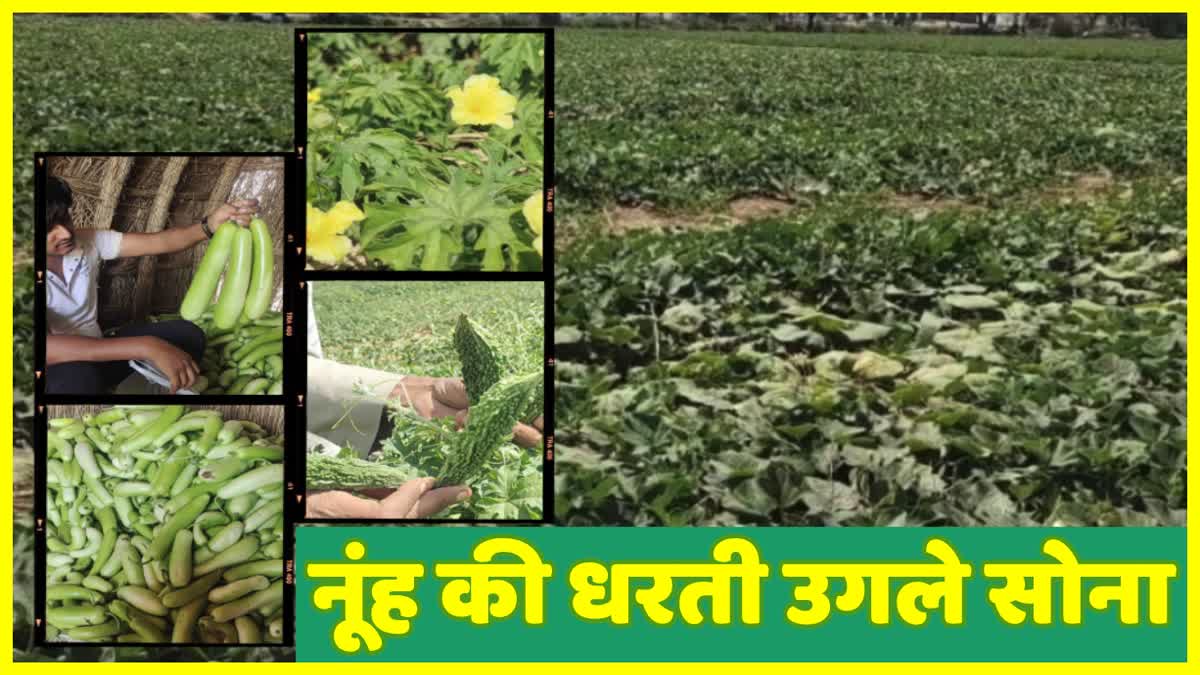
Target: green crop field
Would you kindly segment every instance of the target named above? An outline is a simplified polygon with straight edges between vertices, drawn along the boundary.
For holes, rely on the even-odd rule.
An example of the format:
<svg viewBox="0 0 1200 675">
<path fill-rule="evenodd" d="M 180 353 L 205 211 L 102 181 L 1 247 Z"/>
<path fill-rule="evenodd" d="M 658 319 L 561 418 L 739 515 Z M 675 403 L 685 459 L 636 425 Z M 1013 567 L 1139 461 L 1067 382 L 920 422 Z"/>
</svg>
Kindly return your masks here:
<svg viewBox="0 0 1200 675">
<path fill-rule="evenodd" d="M 886 41 L 841 37 L 828 48 L 798 47 L 782 36 L 756 39 L 571 31 L 559 34 L 556 96 L 560 235 L 556 273 L 556 516 L 565 524 L 1010 525 L 1180 525 L 1184 521 L 1186 473 L 1186 293 L 1185 68 L 1155 57 L 1159 46 L 1122 43 L 1119 58 L 1079 61 L 1078 42 L 1065 42 L 1061 60 L 1048 40 L 1037 41 L 1037 58 L 998 58 L 956 47 L 886 50 Z M 760 218 L 729 218 L 731 199 L 764 198 L 787 207 Z"/>
<path fill-rule="evenodd" d="M 818 47 L 857 50 L 926 53 L 944 55 L 1066 59 L 1092 61 L 1120 61 L 1142 63 L 1186 64 L 1186 40 L 1137 40 L 1114 38 L 1065 39 L 1046 36 L 983 36 L 915 33 L 905 31 L 872 33 L 812 33 L 786 32 L 694 31 L 672 35 L 678 38 L 760 45 L 771 45 L 787 47 Z"/>
<path fill-rule="evenodd" d="M 832 192 L 862 193 L 884 189 L 910 194 L 992 199 L 1043 186 L 1064 171 L 1095 171 L 1099 166 L 1123 176 L 1183 173 L 1185 165 L 1185 65 L 973 57 L 948 54 L 762 46 L 644 34 L 569 32 L 559 37 L 556 105 L 562 128 L 556 140 L 559 196 L 566 209 L 597 207 L 611 202 L 646 203 L 668 208 L 711 207 L 742 195 L 770 195 L 791 199 Z"/>
<path fill-rule="evenodd" d="M 544 285 L 540 282 L 334 282 L 314 282 L 314 307 L 324 354 L 327 359 L 404 375 L 443 377 L 461 377 L 460 361 L 451 340 L 458 315 L 466 314 L 485 328 L 494 342 L 494 347 L 512 359 L 515 370 L 522 372 L 540 369 L 544 359 Z"/>
</svg>

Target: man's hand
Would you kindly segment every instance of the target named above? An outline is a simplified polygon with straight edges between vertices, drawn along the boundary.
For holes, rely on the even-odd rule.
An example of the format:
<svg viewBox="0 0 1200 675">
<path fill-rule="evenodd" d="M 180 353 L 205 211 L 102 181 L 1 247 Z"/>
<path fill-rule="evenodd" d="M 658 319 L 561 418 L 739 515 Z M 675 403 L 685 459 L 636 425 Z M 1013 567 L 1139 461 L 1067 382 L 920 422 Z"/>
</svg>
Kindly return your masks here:
<svg viewBox="0 0 1200 675">
<path fill-rule="evenodd" d="M 258 204 L 258 199 L 246 199 L 224 204 L 215 210 L 209 217 L 207 222 L 211 230 L 215 231 L 220 225 L 231 220 L 243 226 L 248 225 L 253 215 L 257 212 Z"/>
<path fill-rule="evenodd" d="M 465 387 L 461 379 L 454 378 L 404 377 L 394 388 L 389 398 L 414 409 L 419 415 L 429 418 L 455 417 L 458 428 L 463 428 L 467 423 L 469 412 L 469 403 Z M 514 443 L 525 448 L 541 448 L 543 419 L 540 415 L 531 426 L 519 423 L 514 426 Z"/>
<path fill-rule="evenodd" d="M 171 227 L 155 233 L 127 232 L 122 235 L 119 257 L 134 257 L 174 253 L 195 246 L 208 239 L 208 235 L 204 232 L 202 223 L 195 223 L 185 227 Z M 246 226 L 257 210 L 258 201 L 254 199 L 247 199 L 224 204 L 218 208 L 208 217 L 207 222 L 211 230 L 215 231 L 220 225 L 231 220 Z"/>
<path fill-rule="evenodd" d="M 178 389 L 191 387 L 199 373 L 199 368 L 190 355 L 172 344 L 159 338 L 149 336 L 144 338 L 145 342 L 145 358 L 149 359 L 168 379 L 170 384 L 170 393 L 175 394 Z"/>
<path fill-rule="evenodd" d="M 378 489 L 361 491 L 370 498 L 361 498 L 346 492 L 338 491 L 317 492 L 309 497 L 306 512 L 306 518 L 323 519 L 403 519 L 428 518 L 434 516 L 456 503 L 469 499 L 472 493 L 467 486 L 452 486 L 433 489 L 435 478 L 422 478 L 408 481 L 396 489 Z"/>
</svg>

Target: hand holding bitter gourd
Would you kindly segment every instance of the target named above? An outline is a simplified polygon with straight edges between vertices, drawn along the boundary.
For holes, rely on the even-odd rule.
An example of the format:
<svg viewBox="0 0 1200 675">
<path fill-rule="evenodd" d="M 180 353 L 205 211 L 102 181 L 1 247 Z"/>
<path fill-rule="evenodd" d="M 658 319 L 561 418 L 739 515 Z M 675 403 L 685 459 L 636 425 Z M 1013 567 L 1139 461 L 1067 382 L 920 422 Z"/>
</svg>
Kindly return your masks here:
<svg viewBox="0 0 1200 675">
<path fill-rule="evenodd" d="M 182 406 L 133 406 L 112 408 L 81 417 L 50 419 L 47 435 L 46 558 L 47 637 L 64 641 L 251 643 L 282 640 L 283 547 L 283 439 L 248 421 L 226 420 L 216 410 L 187 410 Z"/>
<path fill-rule="evenodd" d="M 410 447 L 385 452 L 378 462 L 309 455 L 306 473 L 309 490 L 343 489 L 354 490 L 383 487 L 396 487 L 406 480 L 417 477 L 408 461 L 409 457 L 435 452 L 443 458 L 437 481 L 438 485 L 469 485 L 483 473 L 505 443 L 512 439 L 514 423 L 531 421 L 543 413 L 544 376 L 542 371 L 505 376 L 510 364 L 488 342 L 486 334 L 465 315 L 459 318 L 453 336 L 453 342 L 462 362 L 464 383 L 471 406 L 469 420 L 464 430 L 459 433 L 435 431 L 427 435 L 405 434 L 405 425 L 418 424 L 403 414 L 395 414 L 393 418 L 397 426 L 393 439 L 403 436 L 411 440 L 420 435 L 420 448 Z"/>
<path fill-rule="evenodd" d="M 202 380 L 194 390 L 207 394 L 282 394 L 282 316 L 268 310 L 274 295 L 274 244 L 267 225 L 260 217 L 254 217 L 246 230 L 229 221 L 219 227 L 194 276 L 180 309 L 180 316 L 199 325 L 208 338 L 205 354 L 201 362 Z M 225 278 L 217 302 L 207 311 L 222 273 Z"/>
</svg>

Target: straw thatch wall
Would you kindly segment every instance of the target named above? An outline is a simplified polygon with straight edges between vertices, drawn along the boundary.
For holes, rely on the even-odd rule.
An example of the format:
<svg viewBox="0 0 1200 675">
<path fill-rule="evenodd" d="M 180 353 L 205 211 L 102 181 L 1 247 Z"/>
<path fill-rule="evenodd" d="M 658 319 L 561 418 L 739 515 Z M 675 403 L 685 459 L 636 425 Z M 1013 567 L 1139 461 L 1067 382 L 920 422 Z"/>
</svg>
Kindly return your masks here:
<svg viewBox="0 0 1200 675">
<path fill-rule="evenodd" d="M 167 228 L 192 225 L 227 201 L 250 198 L 259 199 L 259 213 L 270 229 L 275 245 L 276 293 L 271 307 L 281 308 L 284 229 L 284 170 L 282 157 L 203 156 L 199 157 L 141 156 L 137 157 L 66 156 L 49 158 L 49 173 L 69 183 L 75 196 L 71 215 L 76 229 L 114 229 L 124 232 L 158 232 Z M 157 313 L 176 312 L 208 244 L 204 243 L 176 254 L 105 262 L 99 281 L 100 323 L 105 330 Z"/>
</svg>

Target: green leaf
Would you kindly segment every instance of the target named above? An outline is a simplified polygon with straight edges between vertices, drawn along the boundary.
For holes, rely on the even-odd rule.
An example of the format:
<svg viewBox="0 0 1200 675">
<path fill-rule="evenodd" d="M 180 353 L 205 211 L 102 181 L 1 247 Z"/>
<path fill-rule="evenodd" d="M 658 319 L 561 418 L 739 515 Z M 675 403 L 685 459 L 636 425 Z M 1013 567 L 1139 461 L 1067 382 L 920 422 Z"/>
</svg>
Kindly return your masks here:
<svg viewBox="0 0 1200 675">
<path fill-rule="evenodd" d="M 998 302 L 988 296 L 980 295 L 961 295 L 953 294 L 942 297 L 943 302 L 952 307 L 965 310 L 982 310 L 998 308 L 1000 306 Z"/>
<path fill-rule="evenodd" d="M 881 339 L 889 334 L 893 330 L 889 326 L 867 322 L 857 322 L 853 327 L 842 331 L 845 336 L 852 342 L 858 343 L 875 341 Z"/>
</svg>

